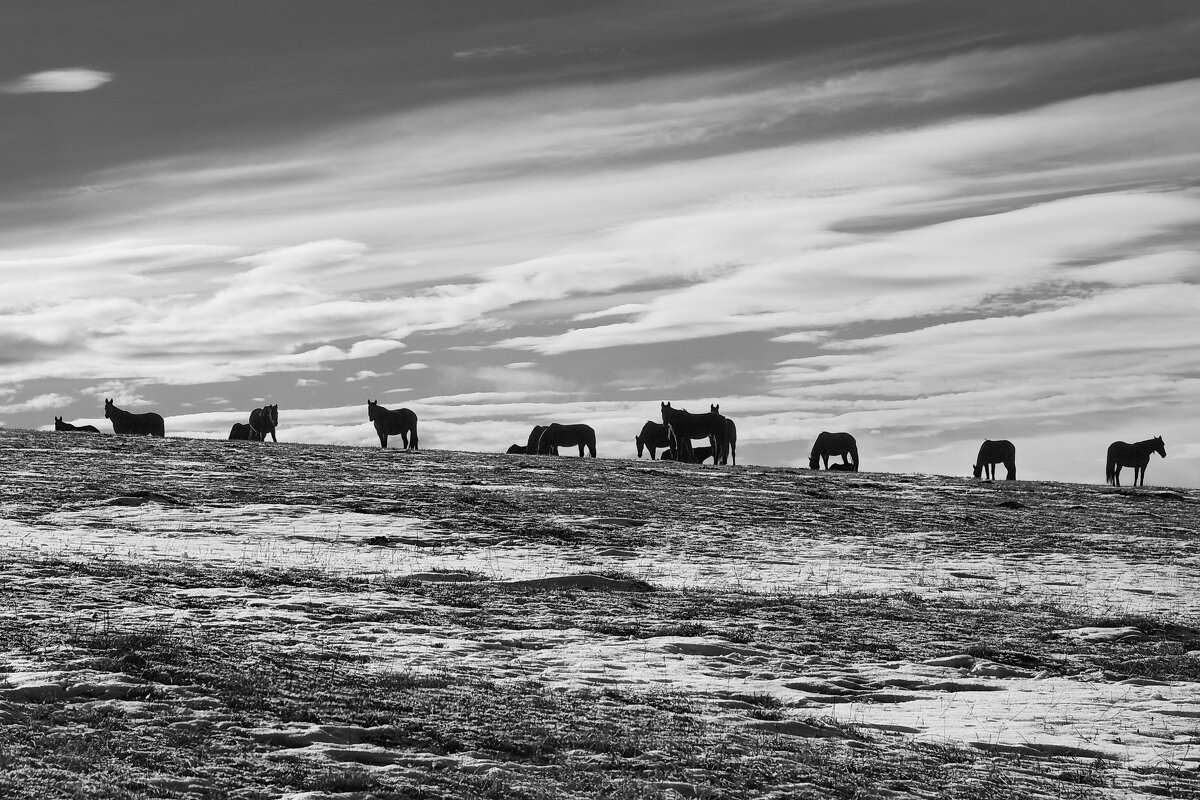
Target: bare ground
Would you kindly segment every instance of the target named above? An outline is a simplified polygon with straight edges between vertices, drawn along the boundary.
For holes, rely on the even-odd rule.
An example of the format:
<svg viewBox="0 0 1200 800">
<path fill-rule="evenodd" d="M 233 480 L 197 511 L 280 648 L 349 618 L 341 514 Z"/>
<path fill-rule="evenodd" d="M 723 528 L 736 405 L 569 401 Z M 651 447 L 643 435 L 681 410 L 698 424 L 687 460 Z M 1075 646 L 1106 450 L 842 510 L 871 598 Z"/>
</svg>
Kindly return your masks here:
<svg viewBox="0 0 1200 800">
<path fill-rule="evenodd" d="M 1199 492 L 1020 482 L 985 484 L 958 478 L 522 456 L 56 434 L 0 430 L 0 609 L 0 795 L 16 797 L 1200 797 L 1200 556 L 1196 555 Z"/>
</svg>

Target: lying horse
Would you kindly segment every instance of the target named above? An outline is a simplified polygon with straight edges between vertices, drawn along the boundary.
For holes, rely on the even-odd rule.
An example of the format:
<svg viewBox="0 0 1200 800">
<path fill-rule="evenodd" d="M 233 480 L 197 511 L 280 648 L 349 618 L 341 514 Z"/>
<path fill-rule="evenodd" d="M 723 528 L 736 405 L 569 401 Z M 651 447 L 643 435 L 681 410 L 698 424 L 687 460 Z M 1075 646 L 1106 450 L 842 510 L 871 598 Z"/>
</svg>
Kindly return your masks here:
<svg viewBox="0 0 1200 800">
<path fill-rule="evenodd" d="M 1125 466 L 1134 467 L 1134 486 L 1143 485 L 1145 471 L 1152 453 L 1157 452 L 1161 457 L 1166 458 L 1165 445 L 1160 435 L 1153 438 L 1131 444 L 1121 441 L 1113 442 L 1107 450 L 1106 469 L 1106 480 L 1108 484 L 1120 486 L 1119 476 L 1121 468 Z"/>
<path fill-rule="evenodd" d="M 690 449 L 690 439 L 709 438 L 715 453 L 727 452 L 728 444 L 726 418 L 714 411 L 703 414 L 693 414 L 683 409 L 674 409 L 668 401 L 659 404 L 663 423 L 670 426 L 684 452 L 677 454 L 681 460 L 688 460 L 687 453 Z"/>
<path fill-rule="evenodd" d="M 643 449 L 648 449 L 651 460 L 656 458 L 656 449 L 664 448 L 670 453 L 671 444 L 668 435 L 668 430 L 665 424 L 646 421 L 640 432 L 635 438 L 638 459 L 642 457 Z"/>
<path fill-rule="evenodd" d="M 111 420 L 115 434 L 145 435 L 165 437 L 165 424 L 162 416 L 154 412 L 142 413 L 133 413 L 117 408 L 111 399 L 105 399 L 105 417 Z"/>
<path fill-rule="evenodd" d="M 728 464 L 731 457 L 734 465 L 736 465 L 736 438 L 737 440 L 736 426 L 733 419 L 726 417 L 726 430 L 727 452 L 721 452 L 719 464 Z M 719 404 L 712 404 L 710 407 L 710 413 L 719 413 Z M 715 447 L 715 441 L 710 443 Z"/>
<path fill-rule="evenodd" d="M 1007 471 L 1006 480 L 1016 481 L 1015 447 L 1009 440 L 985 440 L 979 450 L 973 470 L 974 477 L 979 480 L 986 471 L 987 480 L 995 480 L 995 464 L 1003 463 Z"/>
<path fill-rule="evenodd" d="M 827 467 L 828 471 L 853 472 L 856 470 L 853 464 L 841 463 L 835 462 Z"/>
<path fill-rule="evenodd" d="M 859 458 L 856 440 L 851 434 L 844 432 L 835 433 L 821 432 L 818 436 L 810 453 L 809 462 L 809 469 L 818 470 L 822 461 L 825 469 L 829 469 L 829 456 L 841 456 L 844 464 L 851 467 L 850 471 L 857 472 L 859 467 Z"/>
<path fill-rule="evenodd" d="M 527 446 L 523 445 L 519 445 L 514 443 L 510 446 L 506 452 L 506 454 L 527 454 Z"/>
<path fill-rule="evenodd" d="M 99 433 L 99 430 L 94 426 L 90 425 L 78 426 L 64 422 L 62 417 L 55 417 L 55 431 L 69 431 L 95 433 Z"/>
<path fill-rule="evenodd" d="M 698 448 L 693 448 L 688 451 L 690 455 L 684 459 L 677 459 L 673 450 L 669 449 L 663 452 L 659 459 L 662 461 L 680 461 L 684 463 L 695 463 L 700 464 L 709 458 L 713 457 L 713 447 L 700 447 Z M 717 460 L 714 459 L 714 465 Z"/>
<path fill-rule="evenodd" d="M 235 423 L 232 427 L 228 439 L 231 440 L 254 441 L 262 441 L 262 437 L 249 423 Z"/>
<path fill-rule="evenodd" d="M 278 405 L 268 405 L 251 411 L 249 418 L 249 425 L 258 436 L 258 441 L 265 441 L 269 432 L 273 442 L 277 442 L 275 430 L 278 424 Z"/>
<path fill-rule="evenodd" d="M 404 450 L 418 450 L 417 418 L 416 414 L 407 408 L 392 410 L 379 406 L 377 401 L 367 400 L 368 419 L 373 423 L 381 444 L 381 448 L 386 449 L 389 435 L 401 435 Z"/>
<path fill-rule="evenodd" d="M 584 456 L 584 449 L 587 448 L 591 457 L 596 458 L 596 435 L 594 430 L 591 426 L 584 424 L 563 425 L 558 423 L 551 423 L 542 431 L 537 448 L 537 453 L 542 455 L 557 454 L 557 447 L 563 447 L 578 446 L 580 458 Z"/>
</svg>

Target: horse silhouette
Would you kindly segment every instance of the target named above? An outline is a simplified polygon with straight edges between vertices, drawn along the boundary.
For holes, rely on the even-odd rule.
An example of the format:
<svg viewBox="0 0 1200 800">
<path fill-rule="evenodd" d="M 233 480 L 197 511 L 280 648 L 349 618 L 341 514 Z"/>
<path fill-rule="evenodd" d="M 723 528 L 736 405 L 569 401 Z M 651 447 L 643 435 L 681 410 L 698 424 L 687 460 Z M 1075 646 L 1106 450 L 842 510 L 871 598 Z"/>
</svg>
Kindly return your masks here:
<svg viewBox="0 0 1200 800">
<path fill-rule="evenodd" d="M 539 445 L 541 437 L 547 426 L 540 425 L 536 425 L 532 428 L 527 440 L 524 452 L 531 455 L 539 453 Z M 557 447 L 554 447 L 550 454 L 558 455 Z"/>
<path fill-rule="evenodd" d="M 710 446 L 690 449 L 686 458 L 677 458 L 674 451 L 669 449 L 664 451 L 661 455 L 659 460 L 664 461 L 678 461 L 682 463 L 692 463 L 701 464 L 709 458 L 713 458 L 713 448 Z M 716 461 L 714 457 L 714 465 Z"/>
<path fill-rule="evenodd" d="M 973 467 L 973 475 L 977 480 L 986 472 L 988 480 L 995 480 L 995 464 L 1003 463 L 1007 470 L 1006 480 L 1016 481 L 1015 447 L 1009 440 L 985 440 L 979 450 L 976 462 Z"/>
<path fill-rule="evenodd" d="M 258 441 L 262 441 L 262 436 L 249 423 L 235 423 L 232 427 L 227 440 Z"/>
<path fill-rule="evenodd" d="M 537 448 L 537 453 L 542 455 L 557 454 L 558 447 L 578 446 L 580 458 L 584 456 L 585 446 L 592 458 L 596 458 L 596 435 L 594 430 L 591 426 L 584 424 L 576 424 L 564 425 L 557 423 L 551 423 L 542 431 Z"/>
<path fill-rule="evenodd" d="M 678 460 L 688 460 L 688 453 L 691 449 L 690 440 L 707 438 L 711 440 L 714 451 L 718 453 L 726 453 L 728 446 L 727 420 L 720 413 L 712 411 L 701 414 L 694 414 L 682 409 L 672 408 L 670 402 L 661 402 L 660 409 L 663 423 L 671 427 L 682 452 L 677 451 Z"/>
<path fill-rule="evenodd" d="M 852 464 L 836 462 L 831 464 L 827 467 L 828 471 L 851 472 L 855 472 L 857 468 Z"/>
<path fill-rule="evenodd" d="M 642 457 L 644 449 L 648 450 L 651 460 L 656 460 L 656 449 L 666 449 L 669 453 L 671 445 L 666 424 L 658 423 L 647 420 L 639 433 L 635 438 L 638 459 Z"/>
<path fill-rule="evenodd" d="M 165 424 L 162 416 L 154 412 L 140 413 L 132 413 L 116 407 L 111 399 L 105 399 L 105 417 L 111 420 L 115 434 L 144 435 L 165 437 Z"/>
<path fill-rule="evenodd" d="M 516 444 L 514 443 L 507 449 L 506 454 L 527 454 L 527 447 L 523 445 Z"/>
<path fill-rule="evenodd" d="M 249 415 L 249 425 L 258 436 L 258 440 L 265 442 L 268 432 L 273 441 L 277 442 L 275 430 L 278 424 L 278 405 L 268 405 L 261 408 L 254 409 Z"/>
<path fill-rule="evenodd" d="M 736 443 L 737 437 L 736 426 L 733 419 L 726 417 L 726 437 L 727 449 L 720 454 L 720 464 L 728 464 L 731 458 L 734 465 L 736 465 Z M 710 404 L 710 413 L 719 413 L 719 404 Z M 711 441 L 712 447 L 716 446 L 715 441 Z"/>
<path fill-rule="evenodd" d="M 62 417 L 55 417 L 55 431 L 69 431 L 95 433 L 101 432 L 94 426 L 90 425 L 78 426 L 64 422 Z"/>
<path fill-rule="evenodd" d="M 1134 469 L 1134 486 L 1144 485 L 1144 475 L 1152 453 L 1157 452 L 1161 457 L 1166 458 L 1165 445 L 1161 436 L 1157 436 L 1152 439 L 1144 440 L 1131 444 L 1121 441 L 1113 442 L 1107 450 L 1106 469 L 1106 480 L 1108 484 L 1120 486 L 1119 475 L 1122 467 L 1128 466 Z"/>
<path fill-rule="evenodd" d="M 391 410 L 378 405 L 377 401 L 367 400 L 368 419 L 373 423 L 381 444 L 381 448 L 386 449 L 389 435 L 400 435 L 403 443 L 403 450 L 418 450 L 417 417 L 414 412 L 406 408 Z"/>
<path fill-rule="evenodd" d="M 822 461 L 825 469 L 830 469 L 829 460 L 831 456 L 841 456 L 844 464 L 850 467 L 850 471 L 857 472 L 859 467 L 859 456 L 855 438 L 851 434 L 844 432 L 833 433 L 825 431 L 819 434 L 810 453 L 809 462 L 809 468 L 815 470 L 819 469 L 819 465 Z"/>
</svg>

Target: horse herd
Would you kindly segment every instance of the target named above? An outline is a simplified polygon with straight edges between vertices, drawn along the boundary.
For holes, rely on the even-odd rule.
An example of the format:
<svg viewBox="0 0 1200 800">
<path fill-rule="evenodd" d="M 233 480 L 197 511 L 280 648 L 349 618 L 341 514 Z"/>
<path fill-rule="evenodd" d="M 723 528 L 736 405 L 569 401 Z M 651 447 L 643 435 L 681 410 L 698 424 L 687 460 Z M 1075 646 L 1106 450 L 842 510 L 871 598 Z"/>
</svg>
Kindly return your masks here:
<svg viewBox="0 0 1200 800">
<path fill-rule="evenodd" d="M 638 459 L 647 451 L 652 461 L 660 449 L 659 459 L 700 464 L 711 458 L 714 464 L 736 464 L 737 427 L 733 420 L 720 414 L 719 405 L 712 404 L 708 413 L 694 413 L 672 407 L 669 401 L 660 403 L 661 422 L 647 421 L 635 438 Z M 579 457 L 597 455 L 595 430 L 588 424 L 559 424 L 535 425 L 523 445 L 515 443 L 508 448 L 507 454 L 559 455 L 559 448 L 578 447 Z M 1134 468 L 1134 485 L 1144 485 L 1145 470 L 1153 453 L 1167 457 L 1162 436 L 1133 443 L 1112 442 L 1106 456 L 1106 483 L 1120 487 L 1120 472 L 1123 467 Z M 820 432 L 809 454 L 809 468 L 857 472 L 860 464 L 856 440 L 850 433 Z M 418 450 L 417 415 L 408 408 L 392 410 L 378 405 L 377 401 L 367 400 L 367 414 L 379 437 L 381 448 L 386 448 L 389 436 L 400 435 L 405 450 Z M 132 413 L 116 407 L 112 399 L 106 399 L 104 409 L 115 434 L 165 436 L 164 418 L 156 413 Z M 1008 440 L 984 440 L 972 469 L 975 479 L 994 480 L 997 463 L 1006 466 L 1006 480 L 1016 480 L 1015 446 Z M 247 422 L 232 425 L 229 440 L 265 441 L 268 435 L 277 443 L 278 405 L 269 405 L 251 411 Z M 55 416 L 55 430 L 100 433 L 93 425 L 74 426 Z M 694 440 L 707 440 L 708 446 L 693 447 Z M 830 465 L 830 457 L 843 459 Z"/>
</svg>

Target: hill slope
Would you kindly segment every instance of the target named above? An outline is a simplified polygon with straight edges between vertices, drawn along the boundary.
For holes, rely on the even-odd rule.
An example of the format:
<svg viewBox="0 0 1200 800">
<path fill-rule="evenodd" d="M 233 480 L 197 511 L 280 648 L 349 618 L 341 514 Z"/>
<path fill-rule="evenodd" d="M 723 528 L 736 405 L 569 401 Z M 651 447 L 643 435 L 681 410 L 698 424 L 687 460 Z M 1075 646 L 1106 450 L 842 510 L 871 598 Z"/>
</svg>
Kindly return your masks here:
<svg viewBox="0 0 1200 800">
<path fill-rule="evenodd" d="M 1200 557 L 1196 556 L 1198 492 L 1035 483 L 987 484 L 946 477 L 690 466 L 668 463 L 58 434 L 0 430 L 0 535 L 5 553 L 0 588 L 9 610 L 0 620 L 0 736 L 4 746 L 0 790 L 11 796 L 182 797 L 789 796 L 1060 796 L 1195 793 L 1200 735 Z"/>
</svg>

